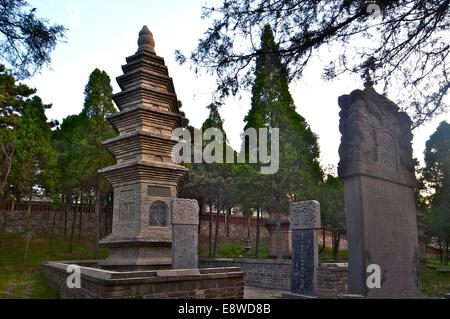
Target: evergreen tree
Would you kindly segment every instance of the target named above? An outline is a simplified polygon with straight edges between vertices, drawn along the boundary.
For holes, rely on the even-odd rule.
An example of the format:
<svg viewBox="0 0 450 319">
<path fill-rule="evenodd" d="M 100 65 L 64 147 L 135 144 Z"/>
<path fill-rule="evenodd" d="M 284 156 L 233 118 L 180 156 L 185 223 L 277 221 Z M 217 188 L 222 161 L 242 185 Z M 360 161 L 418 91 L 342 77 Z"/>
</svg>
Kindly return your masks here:
<svg viewBox="0 0 450 319">
<path fill-rule="evenodd" d="M 233 154 L 235 153 L 227 142 L 226 134 L 223 128 L 224 122 L 219 113 L 220 103 L 212 103 L 206 107 L 210 110 L 208 117 L 202 125 L 201 134 L 203 135 L 205 131 L 211 128 L 216 128 L 222 133 L 224 141 L 216 141 L 222 144 L 222 149 L 223 154 L 222 163 L 194 163 L 189 165 L 190 171 L 190 182 L 184 188 L 184 192 L 187 196 L 197 198 L 201 204 L 203 211 L 208 202 L 209 210 L 209 257 L 215 257 L 217 253 L 218 236 L 219 226 L 219 215 L 222 210 L 227 209 L 230 211 L 233 204 L 233 200 L 231 196 L 232 176 L 232 164 L 227 164 L 226 159 L 227 149 Z M 212 241 L 213 223 L 212 225 L 213 215 L 213 203 L 216 210 L 215 237 L 214 244 Z M 216 136 L 211 140 L 203 140 L 202 151 L 210 147 L 209 144 L 215 141 Z M 190 128 L 191 135 L 194 135 L 195 128 Z M 216 148 L 210 152 L 214 157 Z M 194 154 L 194 149 L 191 153 Z"/>
<path fill-rule="evenodd" d="M 51 123 L 48 123 L 45 114 L 45 109 L 51 106 L 44 106 L 40 98 L 35 95 L 24 107 L 22 114 L 20 124 L 17 133 L 16 151 L 13 162 L 11 180 L 14 185 L 16 192 L 27 197 L 29 202 L 26 217 L 26 226 L 25 228 L 27 235 L 24 259 L 24 265 L 26 265 L 31 234 L 31 208 L 33 196 L 38 195 L 51 195 L 55 187 L 55 182 L 58 178 L 58 172 L 56 166 L 56 154 L 51 144 Z"/>
<path fill-rule="evenodd" d="M 48 20 L 36 17 L 36 8 L 25 10 L 29 5 L 25 0 L 1 0 L 0 5 L 0 59 L 10 64 L 14 69 L 14 73 L 21 79 L 30 77 L 44 65 L 50 63 L 50 54 L 54 49 L 58 41 L 62 40 L 66 29 L 60 25 L 49 25 Z"/>
<path fill-rule="evenodd" d="M 37 91 L 22 84 L 17 85 L 15 82 L 15 78 L 6 70 L 4 65 L 0 65 L 0 199 L 5 198 L 4 192 L 11 169 L 13 156 L 15 151 L 16 139 L 16 134 L 20 121 L 20 115 L 23 111 L 24 106 L 27 102 L 29 97 Z"/>
<path fill-rule="evenodd" d="M 431 1 L 417 0 L 388 1 L 384 0 L 337 0 L 329 1 L 267 0 L 224 0 L 211 6 L 203 6 L 203 14 L 210 22 L 196 48 L 189 57 L 197 73 L 202 70 L 217 75 L 217 91 L 224 96 L 249 88 L 253 80 L 253 69 L 258 58 L 264 54 L 254 44 L 254 40 L 267 23 L 275 27 L 279 46 L 276 50 L 289 72 L 289 79 L 301 79 L 305 69 L 319 53 L 324 61 L 323 74 L 324 79 L 332 79 L 349 72 L 362 75 L 369 67 L 373 72 L 374 80 L 386 88 L 392 83 L 398 83 L 402 90 L 397 90 L 398 99 L 408 102 L 403 105 L 410 112 L 416 127 L 431 117 L 449 110 L 448 95 L 450 87 L 448 76 L 449 50 L 448 40 L 450 9 L 450 0 Z M 183 63 L 188 59 L 178 50 L 175 55 L 178 62 Z M 321 49 L 327 47 L 329 52 L 324 56 Z"/>
<path fill-rule="evenodd" d="M 83 132 L 79 132 L 78 142 L 77 142 L 80 161 L 79 168 L 80 173 L 88 179 L 95 185 L 96 195 L 96 217 L 97 221 L 94 254 L 94 258 L 97 258 L 98 250 L 98 243 L 100 239 L 100 216 L 102 195 L 104 190 L 111 186 L 99 176 L 98 170 L 104 167 L 114 164 L 114 157 L 102 146 L 102 142 L 117 135 L 115 131 L 107 121 L 106 118 L 116 112 L 115 108 L 112 101 L 112 88 L 110 82 L 110 78 L 107 73 L 96 68 L 90 75 L 89 80 L 84 90 L 85 98 L 82 113 L 87 119 L 86 125 L 83 129 Z"/>
<path fill-rule="evenodd" d="M 252 128 L 279 128 L 279 169 L 277 173 L 269 175 L 261 175 L 262 187 L 268 194 L 264 205 L 271 215 L 275 215 L 277 246 L 277 258 L 281 258 L 281 235 L 280 231 L 281 213 L 288 213 L 288 197 L 293 201 L 310 199 L 315 193 L 322 177 L 322 172 L 318 163 L 319 149 L 316 136 L 312 133 L 305 119 L 296 112 L 294 103 L 289 91 L 287 73 L 281 62 L 277 47 L 275 43 L 271 27 L 267 24 L 262 32 L 260 53 L 256 61 L 255 80 L 252 89 L 252 99 L 251 108 L 245 119 L 245 129 Z M 271 145 L 271 136 L 268 136 L 268 144 Z"/>
<path fill-rule="evenodd" d="M 336 260 L 338 256 L 340 238 L 341 234 L 346 234 L 345 213 L 345 199 L 344 186 L 342 182 L 339 178 L 332 175 L 328 175 L 326 181 L 322 183 L 318 195 L 318 199 L 320 203 L 321 222 L 323 229 L 323 247 L 325 247 L 325 230 L 332 232 L 332 245 L 333 259 Z"/>
<path fill-rule="evenodd" d="M 450 241 L 450 124 L 444 121 L 440 123 L 437 129 L 426 143 L 425 158 L 426 165 L 422 172 L 423 174 L 423 180 L 422 184 L 431 195 L 427 198 L 430 209 L 425 218 L 425 230 L 428 235 L 437 237 L 443 252 L 443 262 L 446 266 L 448 262 L 447 254 Z"/>
<path fill-rule="evenodd" d="M 53 133 L 53 142 L 58 155 L 58 165 L 60 172 L 60 179 L 58 182 L 60 196 L 65 202 L 64 227 L 64 235 L 67 231 L 67 215 L 71 212 L 73 213 L 71 239 L 69 245 L 69 252 L 71 250 L 75 220 L 75 212 L 73 209 L 73 195 L 77 194 L 81 198 L 84 192 L 90 194 L 90 187 L 93 183 L 90 176 L 86 174 L 86 161 L 84 152 L 85 150 L 81 145 L 87 133 L 89 133 L 88 119 L 86 115 L 81 113 L 77 115 L 71 115 L 65 118 L 59 128 Z M 52 226 L 50 241 L 52 240 L 54 227 Z M 53 225 L 55 222 L 56 212 L 53 216 Z"/>
</svg>

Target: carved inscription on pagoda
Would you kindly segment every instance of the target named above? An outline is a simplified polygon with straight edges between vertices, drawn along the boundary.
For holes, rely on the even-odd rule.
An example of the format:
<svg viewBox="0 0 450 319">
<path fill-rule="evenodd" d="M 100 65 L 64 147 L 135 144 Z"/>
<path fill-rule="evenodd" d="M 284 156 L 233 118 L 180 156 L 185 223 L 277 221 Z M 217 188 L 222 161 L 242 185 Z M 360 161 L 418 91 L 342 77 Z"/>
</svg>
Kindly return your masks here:
<svg viewBox="0 0 450 319">
<path fill-rule="evenodd" d="M 148 194 L 149 196 L 162 197 L 171 197 L 171 190 L 169 187 L 153 186 L 149 186 L 148 189 Z"/>
<path fill-rule="evenodd" d="M 134 219 L 135 211 L 135 206 L 134 202 L 131 202 L 127 203 L 121 203 L 119 206 L 119 221 L 122 222 L 132 221 Z"/>
</svg>

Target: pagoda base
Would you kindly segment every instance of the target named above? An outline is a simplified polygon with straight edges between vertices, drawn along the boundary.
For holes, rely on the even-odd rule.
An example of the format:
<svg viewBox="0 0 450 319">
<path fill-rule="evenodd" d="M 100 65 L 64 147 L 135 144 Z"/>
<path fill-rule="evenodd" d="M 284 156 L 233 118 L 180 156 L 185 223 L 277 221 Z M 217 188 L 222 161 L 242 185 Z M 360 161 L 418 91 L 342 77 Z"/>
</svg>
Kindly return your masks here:
<svg viewBox="0 0 450 319">
<path fill-rule="evenodd" d="M 168 299 L 176 298 L 189 299 L 244 299 L 244 274 L 240 268 L 234 267 L 207 268 L 201 269 L 188 269 L 142 270 L 138 268 L 131 268 L 125 271 L 108 270 L 99 265 L 102 261 L 96 260 L 92 261 L 48 261 L 42 263 L 42 268 L 45 275 L 54 289 L 58 290 L 61 299 Z M 69 265 L 80 267 L 80 286 L 71 288 L 67 285 L 68 277 L 71 273 L 67 271 Z"/>
<path fill-rule="evenodd" d="M 107 247 L 109 250 L 109 257 L 106 259 L 99 262 L 97 265 L 105 269 L 120 270 L 118 271 L 132 269 L 147 270 L 166 269 L 171 268 L 172 262 L 172 250 L 170 241 L 155 241 L 154 239 L 144 238 L 118 238 L 110 236 L 101 240 L 99 244 L 103 247 Z"/>
</svg>

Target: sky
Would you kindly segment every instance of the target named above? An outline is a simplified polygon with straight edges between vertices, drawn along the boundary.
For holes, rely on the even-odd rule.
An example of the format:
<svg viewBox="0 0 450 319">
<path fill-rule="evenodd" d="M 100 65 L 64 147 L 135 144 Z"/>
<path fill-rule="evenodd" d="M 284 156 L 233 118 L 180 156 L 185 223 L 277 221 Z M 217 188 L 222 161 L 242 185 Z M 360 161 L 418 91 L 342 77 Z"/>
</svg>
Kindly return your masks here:
<svg viewBox="0 0 450 319">
<path fill-rule="evenodd" d="M 110 0 L 97 0 L 93 1 L 81 0 L 28 0 L 29 5 L 37 8 L 37 16 L 46 18 L 53 23 L 63 24 L 68 29 L 64 43 L 59 43 L 51 56 L 52 60 L 51 65 L 24 83 L 37 89 L 37 93 L 45 103 L 54 105 L 46 113 L 48 118 L 62 122 L 63 118 L 72 114 L 77 114 L 82 110 L 84 97 L 84 88 L 92 71 L 96 68 L 106 71 L 110 75 L 114 93 L 120 92 L 115 78 L 123 74 L 121 66 L 125 64 L 125 58 L 134 54 L 137 49 L 138 34 L 143 25 L 147 25 L 153 34 L 156 43 L 155 50 L 157 55 L 163 57 L 173 80 L 178 99 L 182 101 L 183 109 L 192 126 L 200 127 L 209 114 L 206 107 L 210 102 L 215 83 L 213 78 L 204 75 L 197 77 L 187 64 L 180 66 L 175 60 L 174 51 L 179 49 L 188 56 L 195 47 L 209 25 L 207 20 L 201 20 L 201 5 L 215 5 L 218 1 L 192 0 L 153 0 L 149 1 L 135 0 L 122 1 Z M 323 64 L 323 56 L 315 56 L 306 70 L 302 78 L 290 84 L 290 92 L 295 102 L 298 113 L 305 117 L 313 132 L 318 135 L 321 154 L 320 160 L 323 167 L 331 165 L 336 167 L 339 160 L 338 149 L 340 142 L 338 96 L 351 93 L 354 89 L 363 89 L 363 83 L 358 75 L 345 75 L 331 82 L 325 82 L 321 78 Z M 229 98 L 220 110 L 226 133 L 233 148 L 240 149 L 240 138 L 244 125 L 243 120 L 250 107 L 250 94 L 244 91 L 240 97 Z M 423 164 L 423 154 L 425 143 L 443 119 L 450 123 L 450 114 L 447 113 L 414 130 L 413 155 Z M 378 92 L 382 94 L 382 89 L 375 86 Z"/>
</svg>

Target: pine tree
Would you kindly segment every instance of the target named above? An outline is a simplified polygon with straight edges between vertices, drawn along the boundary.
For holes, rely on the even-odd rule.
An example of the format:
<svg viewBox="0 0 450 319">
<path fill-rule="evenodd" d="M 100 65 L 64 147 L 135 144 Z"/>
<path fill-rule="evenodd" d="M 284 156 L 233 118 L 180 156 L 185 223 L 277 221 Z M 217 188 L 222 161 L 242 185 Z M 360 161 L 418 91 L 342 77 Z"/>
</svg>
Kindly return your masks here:
<svg viewBox="0 0 450 319">
<path fill-rule="evenodd" d="M 309 199 L 315 194 L 318 185 L 322 178 L 322 172 L 318 163 L 319 149 L 316 136 L 312 132 L 304 118 L 296 112 L 294 102 L 289 92 L 287 73 L 281 62 L 274 39 L 271 27 L 267 24 L 262 32 L 260 54 L 256 60 L 255 78 L 252 90 L 252 99 L 251 108 L 245 118 L 245 129 L 252 128 L 279 128 L 279 160 L 280 166 L 277 173 L 270 175 L 261 175 L 261 191 L 266 191 L 268 195 L 264 204 L 269 213 L 275 215 L 277 246 L 277 258 L 281 258 L 281 235 L 280 230 L 281 212 L 288 213 L 288 197 L 293 201 Z M 271 136 L 269 136 L 268 140 L 269 146 Z"/>
<path fill-rule="evenodd" d="M 328 175 L 325 182 L 322 183 L 318 194 L 318 199 L 320 203 L 321 221 L 323 229 L 323 234 L 325 238 L 325 230 L 332 232 L 332 245 L 333 259 L 336 260 L 338 256 L 339 248 L 340 236 L 346 232 L 345 215 L 345 199 L 344 186 L 342 182 L 339 178 L 332 175 Z M 323 247 L 325 247 L 325 239 L 323 242 Z"/>
<path fill-rule="evenodd" d="M 26 267 L 31 234 L 31 209 L 33 196 L 38 195 L 51 195 L 55 187 L 54 183 L 58 174 L 56 166 L 56 154 L 51 143 L 51 123 L 48 123 L 45 114 L 45 109 L 51 106 L 44 106 L 40 98 L 35 96 L 24 106 L 19 127 L 17 133 L 16 152 L 14 157 L 11 178 L 17 193 L 27 197 L 29 202 L 26 217 L 26 226 L 25 228 L 27 235 L 24 259 L 24 264 Z"/>
<path fill-rule="evenodd" d="M 81 113 L 87 117 L 87 126 L 84 130 L 84 132 L 80 132 L 78 153 L 80 151 L 81 157 L 80 172 L 84 172 L 84 176 L 92 180 L 96 190 L 96 234 L 94 250 L 94 258 L 97 258 L 98 250 L 98 243 L 100 239 L 100 219 L 101 203 L 103 191 L 106 187 L 111 187 L 98 175 L 98 170 L 104 167 L 114 164 L 114 159 L 102 145 L 102 142 L 117 135 L 115 131 L 107 121 L 106 118 L 116 112 L 115 108 L 112 101 L 112 88 L 110 82 L 110 78 L 107 73 L 96 68 L 90 75 L 89 79 L 84 92 L 85 96 L 83 112 Z"/>
<path fill-rule="evenodd" d="M 16 138 L 16 134 L 20 121 L 20 115 L 23 111 L 24 106 L 27 102 L 29 97 L 37 91 L 22 84 L 17 85 L 13 76 L 9 72 L 5 70 L 5 66 L 0 65 L 0 199 L 4 198 L 4 192 L 8 177 L 11 170 L 13 155 L 15 151 Z"/>
<path fill-rule="evenodd" d="M 436 236 L 442 248 L 444 265 L 448 265 L 448 256 L 447 254 L 450 243 L 450 124 L 444 121 L 440 123 L 437 129 L 426 143 L 425 158 L 426 167 L 423 170 L 423 179 L 422 184 L 432 195 L 427 198 L 430 208 L 425 217 L 425 230 L 428 235 Z"/>
<path fill-rule="evenodd" d="M 210 110 L 208 117 L 202 125 L 201 131 L 202 135 L 207 129 L 214 128 L 218 129 L 223 134 L 223 146 L 222 150 L 223 154 L 222 163 L 195 163 L 190 166 L 190 182 L 186 185 L 185 189 L 188 196 L 197 196 L 202 205 L 203 209 L 205 206 L 205 202 L 209 204 L 210 213 L 209 228 L 209 257 L 215 257 L 217 253 L 219 222 L 220 212 L 225 208 L 231 209 L 232 205 L 231 191 L 232 179 L 232 163 L 226 163 L 226 158 L 227 148 L 233 155 L 234 152 L 228 144 L 226 134 L 223 128 L 224 122 L 219 113 L 220 104 L 216 103 L 212 103 L 206 107 Z M 212 222 L 213 216 L 212 207 L 215 203 L 216 212 L 215 235 L 214 245 L 212 239 Z M 204 151 L 212 141 L 203 140 L 202 151 Z M 191 134 L 196 129 L 191 128 Z M 217 149 L 214 149 L 214 156 Z"/>
</svg>

